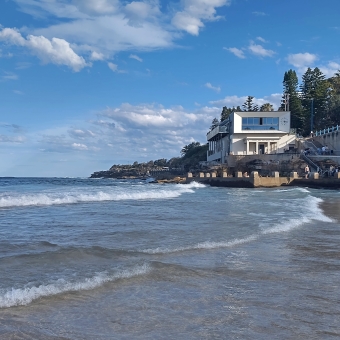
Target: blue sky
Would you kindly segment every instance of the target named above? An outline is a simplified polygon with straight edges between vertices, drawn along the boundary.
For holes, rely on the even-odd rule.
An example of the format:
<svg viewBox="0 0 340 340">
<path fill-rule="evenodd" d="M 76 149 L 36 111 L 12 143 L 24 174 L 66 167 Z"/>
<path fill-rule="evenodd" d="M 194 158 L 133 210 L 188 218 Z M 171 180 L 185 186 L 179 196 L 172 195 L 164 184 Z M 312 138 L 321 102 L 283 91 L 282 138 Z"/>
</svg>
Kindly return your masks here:
<svg viewBox="0 0 340 340">
<path fill-rule="evenodd" d="M 332 76 L 340 67 L 340 0 L 328 0 L 324 3 L 317 0 L 300 1 L 236 0 L 128 1 L 112 0 L 0 0 L 0 176 L 88 176 L 94 171 L 107 169 L 113 164 L 124 164 L 178 156 L 182 147 L 193 141 L 205 142 L 205 135 L 213 118 L 219 116 L 223 106 L 241 105 L 250 94 L 259 105 L 270 101 L 276 108 L 281 100 L 283 73 L 293 67 L 300 76 L 307 67 L 319 67 L 328 76 Z"/>
</svg>

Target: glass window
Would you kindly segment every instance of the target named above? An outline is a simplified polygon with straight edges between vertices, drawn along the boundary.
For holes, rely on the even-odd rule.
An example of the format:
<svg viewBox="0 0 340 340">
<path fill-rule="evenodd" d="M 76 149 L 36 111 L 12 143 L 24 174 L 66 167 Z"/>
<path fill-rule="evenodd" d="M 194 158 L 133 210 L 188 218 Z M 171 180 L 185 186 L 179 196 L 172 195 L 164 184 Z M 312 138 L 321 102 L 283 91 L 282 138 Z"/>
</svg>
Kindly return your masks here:
<svg viewBox="0 0 340 340">
<path fill-rule="evenodd" d="M 279 118 L 277 117 L 243 117 L 242 120 L 242 130 L 278 130 L 279 128 Z"/>
</svg>

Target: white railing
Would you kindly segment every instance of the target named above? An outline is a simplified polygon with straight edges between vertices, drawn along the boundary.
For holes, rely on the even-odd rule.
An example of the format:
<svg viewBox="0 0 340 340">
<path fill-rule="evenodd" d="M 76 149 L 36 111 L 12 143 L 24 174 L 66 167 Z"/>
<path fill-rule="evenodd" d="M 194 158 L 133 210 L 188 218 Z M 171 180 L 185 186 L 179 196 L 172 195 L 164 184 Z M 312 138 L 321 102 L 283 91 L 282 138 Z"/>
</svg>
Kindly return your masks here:
<svg viewBox="0 0 340 340">
<path fill-rule="evenodd" d="M 327 134 L 335 131 L 339 131 L 339 125 L 335 126 L 334 126 L 321 130 L 315 132 L 315 136 L 319 136 Z"/>
<path fill-rule="evenodd" d="M 207 140 L 209 140 L 215 136 L 220 133 L 228 133 L 228 127 L 226 126 L 218 126 L 216 127 L 212 130 L 207 133 Z"/>
</svg>

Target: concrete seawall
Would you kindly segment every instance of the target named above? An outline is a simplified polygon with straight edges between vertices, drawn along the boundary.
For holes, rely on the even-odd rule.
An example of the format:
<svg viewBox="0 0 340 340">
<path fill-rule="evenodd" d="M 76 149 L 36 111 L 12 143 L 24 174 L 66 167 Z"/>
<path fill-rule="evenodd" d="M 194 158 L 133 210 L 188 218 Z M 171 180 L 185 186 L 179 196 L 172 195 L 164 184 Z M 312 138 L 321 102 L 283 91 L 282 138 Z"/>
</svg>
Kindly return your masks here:
<svg viewBox="0 0 340 340">
<path fill-rule="evenodd" d="M 297 178 L 296 173 L 292 173 L 292 176 L 288 177 L 279 177 L 277 173 L 272 176 L 274 177 L 260 177 L 256 173 L 248 177 L 211 177 L 211 175 L 207 177 L 192 177 L 189 175 L 186 180 L 187 184 L 188 183 L 195 181 L 209 185 L 219 187 L 249 188 L 256 188 L 263 187 L 268 188 L 284 186 L 294 186 L 316 188 L 340 189 L 340 178 L 323 178 L 319 179 L 317 174 L 308 179 L 301 178 Z"/>
</svg>

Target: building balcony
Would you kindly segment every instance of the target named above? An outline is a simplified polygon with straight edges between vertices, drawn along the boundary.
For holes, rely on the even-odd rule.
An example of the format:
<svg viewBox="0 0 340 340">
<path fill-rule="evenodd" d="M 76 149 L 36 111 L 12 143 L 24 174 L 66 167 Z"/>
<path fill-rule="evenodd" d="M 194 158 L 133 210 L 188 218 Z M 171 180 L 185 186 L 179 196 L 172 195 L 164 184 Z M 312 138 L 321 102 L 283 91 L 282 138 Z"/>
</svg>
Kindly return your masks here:
<svg viewBox="0 0 340 340">
<path fill-rule="evenodd" d="M 218 126 L 214 128 L 214 129 L 207 133 L 207 140 L 209 141 L 213 139 L 219 134 L 225 134 L 229 132 L 227 126 Z"/>
</svg>

